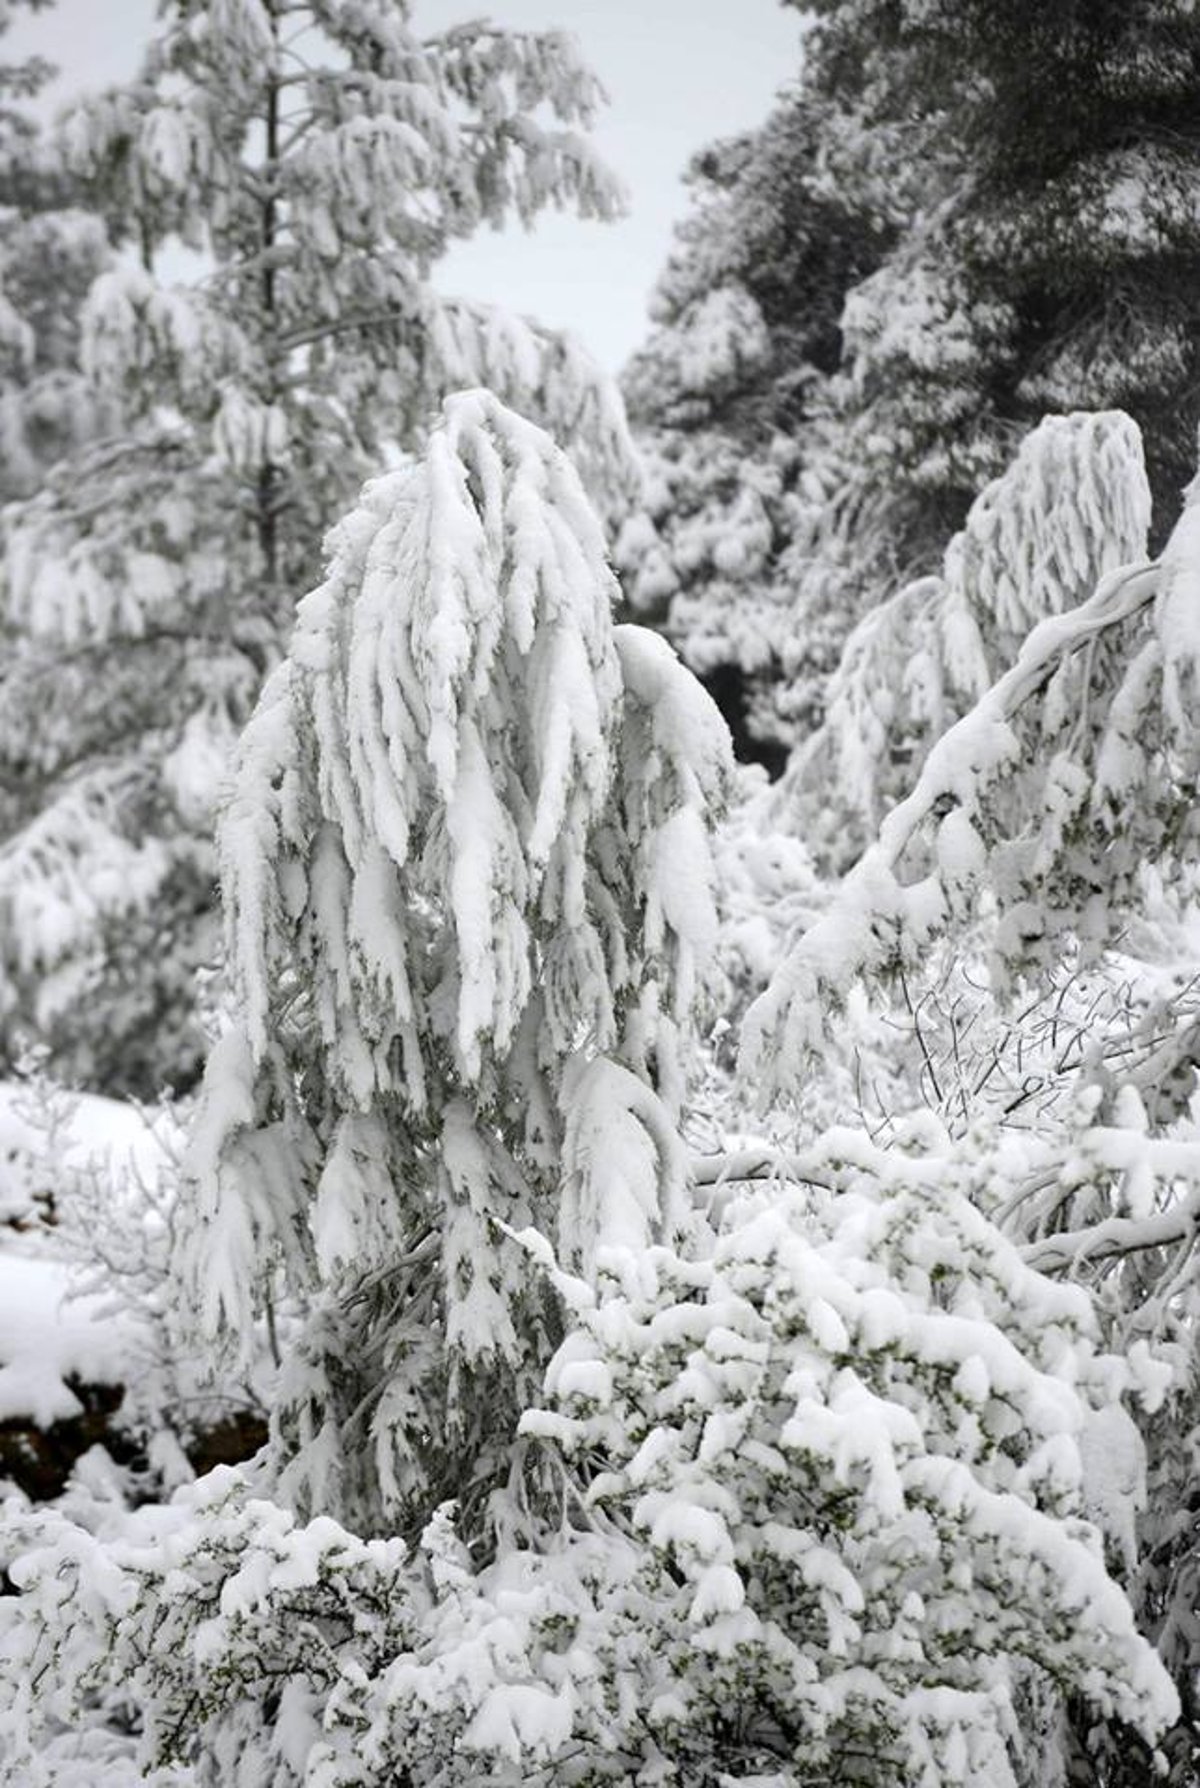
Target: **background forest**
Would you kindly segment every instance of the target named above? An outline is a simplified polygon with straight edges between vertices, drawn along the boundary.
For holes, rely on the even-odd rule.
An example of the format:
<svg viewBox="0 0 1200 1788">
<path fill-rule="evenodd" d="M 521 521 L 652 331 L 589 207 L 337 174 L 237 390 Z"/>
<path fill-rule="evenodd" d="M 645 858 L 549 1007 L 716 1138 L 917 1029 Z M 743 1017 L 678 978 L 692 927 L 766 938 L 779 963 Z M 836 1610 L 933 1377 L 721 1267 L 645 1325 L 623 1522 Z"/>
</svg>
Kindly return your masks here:
<svg viewBox="0 0 1200 1788">
<path fill-rule="evenodd" d="M 467 1784 L 711 1788 L 1190 1788 L 1200 1777 L 1200 905 L 1200 19 L 1189 0 L 826 0 L 796 9 L 801 51 L 760 126 L 700 152 L 643 343 L 616 385 L 575 339 L 438 282 L 455 243 L 565 207 L 603 228 L 625 201 L 588 135 L 604 95 L 572 36 L 477 21 L 430 34 L 409 0 L 165 0 L 137 78 L 39 123 L 45 65 L 1 52 L 32 0 L 0 0 L 0 1480 L 0 1779 L 24 1788 L 467 1788 Z"/>
</svg>

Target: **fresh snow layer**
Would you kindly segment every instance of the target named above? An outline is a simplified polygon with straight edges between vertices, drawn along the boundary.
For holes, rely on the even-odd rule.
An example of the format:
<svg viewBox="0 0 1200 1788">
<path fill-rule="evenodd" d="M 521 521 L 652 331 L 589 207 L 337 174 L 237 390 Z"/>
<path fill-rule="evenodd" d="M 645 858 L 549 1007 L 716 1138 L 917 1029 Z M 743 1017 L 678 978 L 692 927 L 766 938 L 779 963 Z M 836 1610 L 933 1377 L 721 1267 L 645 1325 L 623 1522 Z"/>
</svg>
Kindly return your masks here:
<svg viewBox="0 0 1200 1788">
<path fill-rule="evenodd" d="M 163 1139 L 136 1107 L 92 1094 L 71 1094 L 64 1109 L 61 1132 L 52 1140 L 39 1116 L 37 1095 L 27 1084 L 0 1081 L 0 1221 L 27 1217 L 39 1196 L 53 1192 L 56 1172 L 81 1173 L 93 1168 L 115 1177 L 128 1173 L 145 1182 L 154 1183 L 161 1173 L 166 1157 Z"/>
<path fill-rule="evenodd" d="M 32 1421 L 39 1427 L 78 1415 L 82 1406 L 65 1381 L 71 1376 L 88 1383 L 117 1383 L 126 1380 L 137 1340 L 133 1322 L 108 1312 L 105 1300 L 95 1295 L 71 1296 L 72 1269 L 66 1262 L 45 1256 L 52 1239 L 0 1230 L 0 1420 Z M 92 1095 L 72 1096 L 54 1140 L 37 1120 L 36 1100 L 29 1086 L 0 1082 L 0 1220 L 27 1219 L 42 1194 L 53 1194 L 62 1176 L 94 1169 L 117 1183 L 127 1173 L 149 1183 L 159 1176 L 167 1158 L 163 1141 L 135 1108 Z"/>
<path fill-rule="evenodd" d="M 7 1251 L 0 1254 L 0 1420 L 29 1420 L 40 1427 L 81 1414 L 82 1405 L 65 1381 L 69 1376 L 91 1383 L 119 1384 L 129 1371 L 136 1338 L 131 1323 L 106 1313 L 105 1300 L 94 1295 L 70 1296 L 71 1271 L 63 1262 Z"/>
</svg>

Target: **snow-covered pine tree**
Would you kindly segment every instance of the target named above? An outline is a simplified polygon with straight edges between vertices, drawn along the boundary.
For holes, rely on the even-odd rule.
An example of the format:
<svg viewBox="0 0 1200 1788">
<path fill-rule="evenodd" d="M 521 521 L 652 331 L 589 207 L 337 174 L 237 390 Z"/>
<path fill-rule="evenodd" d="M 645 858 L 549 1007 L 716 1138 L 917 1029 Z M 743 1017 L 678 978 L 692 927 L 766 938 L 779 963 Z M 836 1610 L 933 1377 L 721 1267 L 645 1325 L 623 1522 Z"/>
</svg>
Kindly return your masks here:
<svg viewBox="0 0 1200 1788">
<path fill-rule="evenodd" d="M 359 1557 L 363 1579 L 329 1578 L 335 1595 L 392 1599 L 377 1638 L 399 1647 L 427 1604 L 395 1540 L 363 1548 L 353 1533 L 420 1532 L 445 1496 L 457 1497 L 459 1531 L 485 1553 L 541 1532 L 537 1513 L 563 1471 L 515 1433 L 564 1328 L 564 1309 L 543 1262 L 552 1252 L 587 1278 L 606 1246 L 646 1247 L 687 1227 L 686 1157 L 678 1132 L 695 979 L 716 927 L 707 832 L 732 767 L 727 733 L 714 706 L 657 635 L 611 621 L 617 591 L 596 517 L 570 464 L 542 432 L 479 391 L 449 399 L 420 464 L 380 478 L 332 537 L 328 579 L 301 604 L 291 650 L 269 680 L 240 747 L 220 838 L 233 983 L 234 1022 L 212 1051 L 189 1160 L 195 1189 L 184 1255 L 205 1330 L 248 1332 L 259 1305 L 285 1282 L 306 1309 L 286 1367 L 266 1476 L 282 1538 L 299 1510 Z M 246 1782 L 282 1742 L 256 1681 L 217 1710 L 202 1694 L 188 1732 L 163 1726 L 182 1654 L 171 1641 L 145 1678 L 153 1745 L 186 1758 L 199 1740 L 203 1779 L 217 1779 L 236 1753 Z M 247 1526 L 214 1506 L 181 1536 L 207 1556 L 252 1564 L 260 1503 Z M 439 1768 L 442 1732 L 464 1724 L 453 1693 L 419 1742 Z M 380 1737 L 390 1756 L 417 1736 L 404 1713 Z M 450 1539 L 433 1575 L 444 1591 L 461 1577 Z M 312 1730 L 282 1741 L 306 1765 Z M 289 1724 L 296 1712 L 277 1680 L 273 1704 Z M 172 1626 L 159 1586 L 144 1584 L 158 1612 Z M 362 1780 L 392 1779 L 380 1760 Z M 390 1661 L 370 1642 L 364 1661 Z M 310 1606 L 323 1623 L 324 1587 Z"/>
<path fill-rule="evenodd" d="M 192 972 L 212 951 L 212 861 L 207 839 L 214 790 L 229 750 L 289 629 L 293 597 L 316 560 L 321 534 L 386 458 L 419 442 L 431 408 L 448 388 L 487 382 L 580 446 L 581 462 L 598 483 L 628 466 L 620 405 L 578 347 L 522 323 L 433 293 L 429 271 L 450 243 L 511 214 L 529 223 L 546 204 L 571 204 L 592 217 L 612 214 L 620 194 L 581 133 L 601 92 L 561 33 L 519 34 L 477 23 L 422 37 L 405 1 L 170 0 L 137 82 L 76 109 L 60 127 L 61 156 L 138 260 L 127 258 L 92 286 L 85 323 L 85 361 L 93 382 L 120 404 L 123 428 L 68 464 L 6 521 L 3 596 L 7 623 L 22 643 L 11 681 L 27 725 L 17 772 L 36 782 L 37 816 L 0 850 L 0 903 L 21 922 L 6 925 L 5 982 L 19 1022 L 56 1046 L 58 1065 L 116 1091 L 192 1079 L 204 1047 L 193 1017 Z M 201 258 L 191 284 L 165 286 L 153 272 L 160 249 L 180 242 Z M 54 702 L 36 699 L 53 660 L 62 668 Z"/>
<path fill-rule="evenodd" d="M 333 1512 L 362 1532 L 413 1525 L 447 1495 L 458 1495 L 473 1529 L 486 1527 L 477 1506 L 511 1475 L 508 1518 L 522 1473 L 510 1446 L 520 1410 L 535 1398 L 562 1320 L 518 1234 L 532 1227 L 583 1271 L 605 1243 L 669 1237 L 685 1219 L 684 1156 L 676 1134 L 685 1074 L 679 1036 L 716 926 L 706 832 L 728 770 L 728 740 L 715 708 L 656 635 L 610 622 L 615 590 L 598 525 L 569 463 L 544 435 L 481 392 L 450 399 L 419 468 L 381 478 L 334 534 L 328 580 L 301 605 L 295 638 L 243 738 L 219 841 L 237 1019 L 210 1059 L 191 1161 L 197 1180 L 190 1260 L 207 1332 L 248 1331 L 280 1268 L 292 1292 L 315 1300 L 275 1412 L 275 1449 L 286 1499 L 303 1510 Z"/>
<path fill-rule="evenodd" d="M 1197 420 L 1195 349 L 1200 239 L 1190 201 L 1200 150 L 1195 77 L 1200 31 L 1190 0 L 994 7 L 985 0 L 823 0 L 804 11 L 803 62 L 795 88 L 758 131 L 697 161 L 708 178 L 662 281 L 660 329 L 629 375 L 629 400 L 655 473 L 645 514 L 633 520 L 621 555 L 642 569 L 630 588 L 694 666 L 737 692 L 750 679 L 754 732 L 779 744 L 820 721 L 824 682 L 851 627 L 905 584 L 938 571 L 945 544 L 1042 414 L 1121 408 L 1145 430 L 1158 543 L 1193 467 Z"/>
<path fill-rule="evenodd" d="M 72 182 L 49 155 L 27 105 L 54 72 L 47 63 L 34 58 L 0 64 L 0 339 L 0 502 L 30 493 L 48 466 L 93 435 L 107 418 L 79 367 L 80 314 L 87 289 L 109 259 L 104 228 L 99 218 L 78 208 Z M 12 26 L 15 8 L 0 13 L 0 39 Z M 16 9 L 36 4 L 36 0 L 16 0 Z"/>
<path fill-rule="evenodd" d="M 839 568 L 853 619 L 886 594 L 890 565 L 909 575 L 929 573 L 976 493 L 1009 459 L 1015 438 L 1049 412 L 1122 408 L 1145 430 L 1157 542 L 1162 540 L 1193 467 L 1197 405 L 1179 394 L 1194 390 L 1199 235 L 1189 199 L 1200 155 L 1195 75 L 1200 31 L 1190 0 L 1044 7 L 1037 0 L 997 9 L 985 1 L 819 0 L 806 45 L 805 78 L 828 117 L 827 168 L 849 205 L 879 202 L 882 169 L 905 167 L 900 235 L 887 259 L 846 300 L 843 363 L 826 391 L 831 423 L 806 457 L 843 514 L 824 546 L 814 537 L 815 586 L 799 588 L 798 625 L 828 585 L 827 557 Z"/>
<path fill-rule="evenodd" d="M 102 219 L 81 208 L 81 190 L 53 156 L 27 105 L 54 71 L 40 59 L 0 63 L 0 412 L 0 503 L 30 495 L 54 463 L 81 450 L 114 423 L 113 406 L 90 383 L 79 364 L 82 309 L 90 284 L 111 260 Z M 78 715 L 81 679 L 61 657 L 23 639 L 21 625 L 0 601 L 0 842 L 34 819 L 46 796 L 47 756 L 36 744 L 48 715 L 62 704 Z M 4 1032 L 21 998 L 13 977 L 0 970 L 0 1033 Z M 0 11 L 0 38 L 10 29 L 23 0 Z M 0 928 L 11 941 L 20 915 L 3 909 Z"/>
</svg>

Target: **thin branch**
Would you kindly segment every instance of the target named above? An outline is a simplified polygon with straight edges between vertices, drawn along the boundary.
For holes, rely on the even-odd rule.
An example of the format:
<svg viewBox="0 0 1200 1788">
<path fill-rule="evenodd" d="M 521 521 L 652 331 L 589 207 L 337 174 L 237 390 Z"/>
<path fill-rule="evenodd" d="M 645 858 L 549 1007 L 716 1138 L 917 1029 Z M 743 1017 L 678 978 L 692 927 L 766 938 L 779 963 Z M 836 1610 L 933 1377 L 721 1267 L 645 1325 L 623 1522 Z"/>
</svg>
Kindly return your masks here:
<svg viewBox="0 0 1200 1788">
<path fill-rule="evenodd" d="M 377 312 L 336 319 L 309 329 L 296 331 L 282 338 L 281 345 L 283 351 L 288 352 L 340 334 L 370 329 L 388 323 L 396 324 L 415 320 L 410 313 L 406 312 L 396 303 Z"/>
<path fill-rule="evenodd" d="M 1079 1269 L 1085 1262 L 1100 1263 L 1138 1252 L 1195 1240 L 1200 1229 L 1200 1186 L 1189 1197 L 1147 1219 L 1111 1217 L 1077 1231 L 1050 1236 L 1027 1245 L 1023 1251 L 1026 1262 L 1041 1272 L 1052 1273 Z"/>
<path fill-rule="evenodd" d="M 793 1181 L 832 1190 L 836 1189 L 831 1181 L 813 1172 L 811 1163 L 801 1157 L 764 1147 L 692 1157 L 688 1174 L 694 1187 L 715 1187 L 730 1183 L 743 1183 L 776 1179 Z"/>
</svg>

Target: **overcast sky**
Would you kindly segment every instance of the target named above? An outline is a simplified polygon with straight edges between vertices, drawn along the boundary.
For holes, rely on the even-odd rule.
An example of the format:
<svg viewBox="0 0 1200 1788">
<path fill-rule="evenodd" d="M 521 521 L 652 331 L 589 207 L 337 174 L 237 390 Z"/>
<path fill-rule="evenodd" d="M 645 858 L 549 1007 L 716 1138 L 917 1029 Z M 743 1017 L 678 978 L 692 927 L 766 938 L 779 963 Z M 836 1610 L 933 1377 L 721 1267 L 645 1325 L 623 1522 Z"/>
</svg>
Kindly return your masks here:
<svg viewBox="0 0 1200 1788">
<path fill-rule="evenodd" d="M 597 142 L 630 191 L 631 214 L 618 224 L 601 225 L 553 215 L 529 236 L 518 227 L 499 236 L 490 233 L 456 250 L 443 265 L 438 284 L 579 331 L 595 355 L 615 370 L 645 335 L 647 296 L 667 253 L 671 226 L 686 204 L 679 176 L 691 153 L 712 139 L 761 121 L 776 90 L 796 71 L 800 15 L 773 0 L 493 0 L 416 0 L 414 22 L 433 29 L 483 14 L 519 28 L 564 27 L 576 32 L 613 101 L 597 132 Z M 154 17 L 154 0 L 58 0 L 48 12 L 15 24 L 5 44 L 5 56 L 40 51 L 61 66 L 54 98 L 121 80 L 134 70 Z"/>
</svg>

